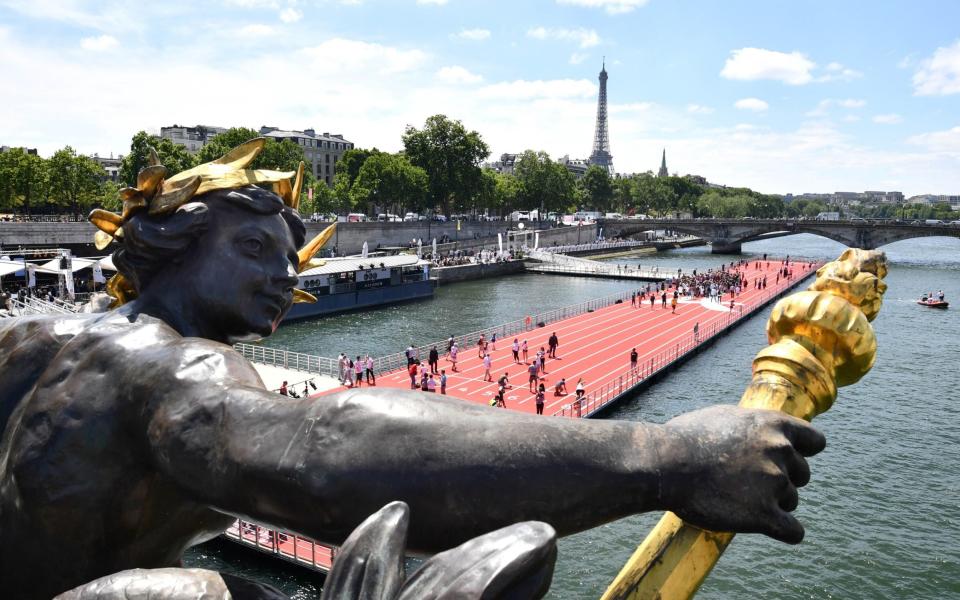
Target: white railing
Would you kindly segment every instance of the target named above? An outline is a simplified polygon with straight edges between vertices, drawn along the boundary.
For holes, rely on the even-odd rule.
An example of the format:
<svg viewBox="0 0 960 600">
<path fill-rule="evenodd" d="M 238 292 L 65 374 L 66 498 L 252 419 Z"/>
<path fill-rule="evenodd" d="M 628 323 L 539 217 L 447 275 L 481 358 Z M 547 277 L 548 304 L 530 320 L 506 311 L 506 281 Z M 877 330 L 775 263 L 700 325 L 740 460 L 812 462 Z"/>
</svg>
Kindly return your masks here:
<svg viewBox="0 0 960 600">
<path fill-rule="evenodd" d="M 337 361 L 330 358 L 277 349 L 254 344 L 239 343 L 234 345 L 234 349 L 248 360 L 253 362 L 323 375 L 338 376 Z"/>
<path fill-rule="evenodd" d="M 551 272 L 567 272 L 573 274 L 585 274 L 615 276 L 621 276 L 625 274 L 632 278 L 638 278 L 658 280 L 668 279 L 668 275 L 662 272 L 656 267 L 645 267 L 638 265 L 634 267 L 597 261 L 589 259 L 540 250 L 532 250 L 528 252 L 529 258 L 540 261 L 542 265 L 527 265 L 532 270 Z"/>
</svg>

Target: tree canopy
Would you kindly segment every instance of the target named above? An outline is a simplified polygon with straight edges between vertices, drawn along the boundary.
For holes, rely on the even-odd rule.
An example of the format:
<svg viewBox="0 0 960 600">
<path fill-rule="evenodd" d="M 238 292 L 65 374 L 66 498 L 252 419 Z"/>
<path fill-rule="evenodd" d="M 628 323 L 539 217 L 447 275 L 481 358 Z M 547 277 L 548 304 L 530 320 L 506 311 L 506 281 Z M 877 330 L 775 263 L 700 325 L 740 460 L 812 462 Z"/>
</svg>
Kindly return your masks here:
<svg viewBox="0 0 960 600">
<path fill-rule="evenodd" d="M 443 115 L 435 115 L 427 118 L 422 130 L 412 126 L 407 127 L 402 137 L 405 153 L 412 164 L 424 170 L 428 177 L 430 200 L 433 207 L 439 207 L 444 214 L 449 214 L 452 205 L 465 206 L 473 199 L 482 182 L 481 163 L 491 152 L 478 132 L 467 130 L 459 120 L 452 120 Z"/>
</svg>

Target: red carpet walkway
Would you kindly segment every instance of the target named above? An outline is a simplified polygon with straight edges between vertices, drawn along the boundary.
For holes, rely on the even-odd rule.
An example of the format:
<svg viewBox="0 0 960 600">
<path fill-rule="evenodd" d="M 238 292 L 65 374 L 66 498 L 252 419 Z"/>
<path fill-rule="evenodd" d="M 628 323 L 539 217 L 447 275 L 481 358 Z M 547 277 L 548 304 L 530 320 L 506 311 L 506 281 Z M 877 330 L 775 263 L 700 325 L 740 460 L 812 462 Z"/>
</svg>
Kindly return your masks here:
<svg viewBox="0 0 960 600">
<path fill-rule="evenodd" d="M 675 315 L 671 310 L 672 288 L 668 288 L 668 305 L 663 309 L 659 295 L 652 308 L 648 299 L 642 306 L 631 306 L 630 300 L 533 329 L 521 335 L 518 340 L 529 344 L 529 360 L 514 363 L 511 346 L 514 338 L 498 339 L 495 348 L 490 343 L 488 350 L 492 357 L 491 381 L 484 381 L 485 370 L 476 346 L 459 349 L 458 372 L 453 372 L 449 357 L 441 356 L 439 368 L 445 370 L 448 377 L 447 395 L 487 405 L 496 393 L 500 376 L 507 373 L 510 386 L 505 395 L 506 408 L 534 413 L 535 409 L 534 395 L 528 388 L 528 366 L 539 348 L 548 349 L 547 339 L 555 332 L 559 340 L 557 359 L 548 359 L 542 380 L 547 388 L 544 415 L 588 416 L 601 406 L 721 332 L 741 318 L 745 318 L 816 270 L 819 264 L 791 261 L 792 278 L 777 277 L 777 271 L 783 267 L 781 259 L 735 267 L 750 284 L 734 300 L 734 310 L 730 309 L 730 293 L 724 295 L 722 304 L 704 298 L 680 299 Z M 410 389 L 410 378 L 406 371 L 399 370 L 377 376 L 377 386 Z M 580 377 L 584 381 L 587 399 L 577 411 L 574 390 Z M 561 377 L 566 380 L 568 395 L 555 396 L 553 386 Z M 639 356 L 637 372 L 631 370 L 629 356 L 634 347 Z M 766 289 L 756 290 L 753 282 L 764 277 L 768 278 Z M 698 340 L 694 339 L 694 324 L 699 330 Z"/>
</svg>

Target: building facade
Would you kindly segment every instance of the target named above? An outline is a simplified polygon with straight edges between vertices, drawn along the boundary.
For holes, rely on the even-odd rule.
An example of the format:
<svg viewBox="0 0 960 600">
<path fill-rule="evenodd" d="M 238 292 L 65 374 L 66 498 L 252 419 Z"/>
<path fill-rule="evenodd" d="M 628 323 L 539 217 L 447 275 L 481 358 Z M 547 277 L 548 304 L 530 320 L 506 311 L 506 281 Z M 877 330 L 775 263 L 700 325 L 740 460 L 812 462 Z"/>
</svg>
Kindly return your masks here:
<svg viewBox="0 0 960 600">
<path fill-rule="evenodd" d="M 325 132 L 318 135 L 313 128 L 301 131 L 291 130 L 284 130 L 274 127 L 265 126 L 260 128 L 260 135 L 280 141 L 287 139 L 301 147 L 304 153 L 304 159 L 317 181 L 324 181 L 328 186 L 332 186 L 337 164 L 347 150 L 354 148 L 354 144 L 346 139 L 340 134 L 332 134 Z"/>
<path fill-rule="evenodd" d="M 557 160 L 558 163 L 562 165 L 573 175 L 575 179 L 579 179 L 584 176 L 590 164 L 588 160 L 578 159 L 570 159 L 569 155 L 565 155 L 561 158 Z"/>
<path fill-rule="evenodd" d="M 185 147 L 189 154 L 195 154 L 207 143 L 215 136 L 226 131 L 226 128 L 213 126 L 199 125 L 192 127 L 181 126 L 175 125 L 167 127 L 161 127 L 160 136 L 163 139 L 169 139 L 174 143 Z"/>
<path fill-rule="evenodd" d="M 118 182 L 120 169 L 123 157 L 123 155 L 118 155 L 115 159 L 111 153 L 111 157 L 100 157 L 99 155 L 95 154 L 90 158 L 99 164 L 104 171 L 103 180 L 107 181 Z"/>
</svg>

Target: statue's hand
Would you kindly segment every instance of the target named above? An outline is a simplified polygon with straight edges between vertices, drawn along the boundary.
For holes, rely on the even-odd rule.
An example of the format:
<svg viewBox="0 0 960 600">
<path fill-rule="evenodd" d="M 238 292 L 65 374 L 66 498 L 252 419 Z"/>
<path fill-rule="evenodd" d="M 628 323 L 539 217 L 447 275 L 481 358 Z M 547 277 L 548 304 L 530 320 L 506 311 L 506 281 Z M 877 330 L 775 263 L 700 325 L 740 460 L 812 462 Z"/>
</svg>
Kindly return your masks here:
<svg viewBox="0 0 960 600">
<path fill-rule="evenodd" d="M 686 521 L 709 530 L 765 534 L 778 540 L 794 544 L 803 540 L 804 528 L 790 513 L 799 505 L 797 488 L 808 484 L 810 472 L 805 456 L 813 456 L 825 447 L 825 437 L 804 421 L 773 410 L 742 409 L 731 406 L 716 406 L 676 417 L 666 424 L 667 442 L 660 451 L 663 464 L 660 498 L 664 505 Z"/>
</svg>

